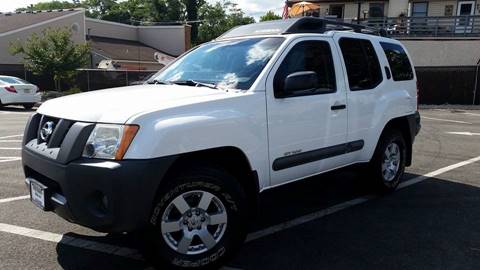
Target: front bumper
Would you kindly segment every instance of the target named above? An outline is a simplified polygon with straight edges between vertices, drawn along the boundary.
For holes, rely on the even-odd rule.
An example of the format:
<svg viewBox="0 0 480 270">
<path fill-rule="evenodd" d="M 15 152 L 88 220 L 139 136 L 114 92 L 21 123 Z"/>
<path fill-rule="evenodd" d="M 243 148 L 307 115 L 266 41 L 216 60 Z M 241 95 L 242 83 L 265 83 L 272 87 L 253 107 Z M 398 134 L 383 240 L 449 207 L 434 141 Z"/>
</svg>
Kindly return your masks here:
<svg viewBox="0 0 480 270">
<path fill-rule="evenodd" d="M 25 148 L 22 152 L 22 159 L 26 178 L 34 179 L 47 186 L 51 195 L 46 202 L 46 211 L 52 211 L 67 220 L 102 232 L 122 232 L 135 230 L 145 225 L 151 212 L 152 206 L 160 181 L 163 177 L 175 158 L 170 157 L 148 160 L 100 161 L 80 159 L 65 165 L 59 164 L 29 150 Z M 58 199 L 63 197 L 65 201 Z"/>
<path fill-rule="evenodd" d="M 131 160 L 113 161 L 86 159 L 81 157 L 81 151 L 76 150 L 86 139 L 86 133 L 82 131 L 86 125 L 82 124 L 83 129 L 77 127 L 75 123 L 66 133 L 65 138 L 58 149 L 52 148 L 45 148 L 45 143 L 37 145 L 37 139 L 32 138 L 33 127 L 38 126 L 39 118 L 34 116 L 29 122 L 25 133 L 22 154 L 22 161 L 26 179 L 34 179 L 48 188 L 45 210 L 52 211 L 67 220 L 102 232 L 122 232 L 133 231 L 146 225 L 150 214 L 157 190 L 168 169 L 175 160 L 175 156 L 144 160 Z M 76 143 L 69 143 L 72 139 Z"/>
</svg>

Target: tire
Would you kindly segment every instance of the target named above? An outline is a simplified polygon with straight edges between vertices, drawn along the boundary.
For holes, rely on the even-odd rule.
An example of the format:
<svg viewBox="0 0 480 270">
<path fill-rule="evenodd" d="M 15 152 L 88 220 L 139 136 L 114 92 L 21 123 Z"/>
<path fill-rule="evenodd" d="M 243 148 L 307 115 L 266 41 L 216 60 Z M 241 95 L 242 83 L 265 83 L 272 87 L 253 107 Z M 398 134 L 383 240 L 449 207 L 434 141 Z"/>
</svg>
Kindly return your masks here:
<svg viewBox="0 0 480 270">
<path fill-rule="evenodd" d="M 404 173 L 406 157 L 406 145 L 405 140 L 399 130 L 392 130 L 384 133 L 381 137 L 376 149 L 373 157 L 369 164 L 369 170 L 372 177 L 374 188 L 380 193 L 388 193 L 394 191 L 398 186 Z M 388 153 L 391 153 L 389 157 Z"/>
<path fill-rule="evenodd" d="M 246 198 L 244 191 L 236 179 L 223 169 L 209 166 L 195 166 L 167 180 L 164 187 L 158 192 L 149 223 L 149 228 L 144 232 L 143 251 L 146 258 L 160 269 L 218 269 L 233 255 L 237 252 L 245 240 L 247 227 Z M 202 206 L 201 202 L 203 197 L 211 199 L 208 207 Z M 165 220 L 180 221 L 173 223 L 173 227 L 166 226 Z M 180 243 L 189 243 L 188 239 L 193 239 L 189 246 Z M 212 227 L 211 223 L 219 223 Z M 175 231 L 169 234 L 169 230 Z M 212 220 L 215 215 L 216 221 Z M 180 198 L 184 198 L 183 203 Z M 187 201 L 187 205 L 182 204 Z"/>
<path fill-rule="evenodd" d="M 23 107 L 27 110 L 31 110 L 34 106 L 36 104 L 24 104 Z"/>
</svg>

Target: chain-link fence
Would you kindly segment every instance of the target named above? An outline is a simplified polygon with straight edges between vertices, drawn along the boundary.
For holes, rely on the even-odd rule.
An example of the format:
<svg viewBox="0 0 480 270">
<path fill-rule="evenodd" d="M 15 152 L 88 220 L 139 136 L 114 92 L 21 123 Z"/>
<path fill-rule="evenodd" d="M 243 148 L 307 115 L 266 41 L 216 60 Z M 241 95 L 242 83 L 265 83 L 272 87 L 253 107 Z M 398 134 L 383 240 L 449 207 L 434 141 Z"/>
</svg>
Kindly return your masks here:
<svg viewBox="0 0 480 270">
<path fill-rule="evenodd" d="M 76 77 L 76 85 L 80 90 L 85 91 L 89 91 L 109 88 L 126 86 L 131 85 L 140 84 L 158 71 L 113 71 L 93 69 L 83 69 L 79 71 Z"/>
<path fill-rule="evenodd" d="M 109 88 L 126 86 L 141 83 L 157 72 L 156 70 L 126 71 L 114 71 L 95 69 L 81 69 L 73 79 L 67 82 L 65 81 L 62 82 L 62 91 L 67 91 L 72 88 L 77 88 L 83 91 L 89 91 Z M 24 79 L 38 86 L 43 91 L 51 91 L 55 90 L 54 83 L 52 77 L 47 75 L 41 76 L 35 75 L 31 72 L 21 69 L 16 70 L 1 71 L 0 75 L 15 76 Z"/>
</svg>

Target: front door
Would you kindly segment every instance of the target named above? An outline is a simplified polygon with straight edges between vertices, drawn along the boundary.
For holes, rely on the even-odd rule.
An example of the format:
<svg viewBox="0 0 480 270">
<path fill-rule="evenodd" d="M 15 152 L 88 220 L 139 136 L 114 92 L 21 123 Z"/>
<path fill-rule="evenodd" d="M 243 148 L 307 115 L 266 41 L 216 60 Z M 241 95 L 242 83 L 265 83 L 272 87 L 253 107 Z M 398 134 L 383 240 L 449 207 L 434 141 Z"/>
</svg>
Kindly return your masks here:
<svg viewBox="0 0 480 270">
<path fill-rule="evenodd" d="M 332 39 L 328 38 L 315 38 L 309 37 L 308 39 L 300 38 L 291 42 L 274 66 L 268 77 L 266 86 L 267 94 L 268 129 L 271 178 L 271 185 L 276 185 L 313 175 L 330 168 L 342 165 L 341 153 L 345 153 L 345 146 L 347 130 L 347 114 L 345 84 L 342 74 L 341 64 Z M 316 73 L 318 79 L 315 87 L 306 91 L 289 93 L 286 97 L 285 80 L 290 74 L 311 70 Z"/>
<path fill-rule="evenodd" d="M 472 30 L 472 18 L 468 17 L 474 15 L 475 9 L 475 1 L 459 1 L 458 4 L 457 12 L 457 16 L 461 16 L 457 19 L 456 32 L 456 33 L 460 33 L 458 34 L 465 33 L 466 34 L 471 32 Z"/>
</svg>

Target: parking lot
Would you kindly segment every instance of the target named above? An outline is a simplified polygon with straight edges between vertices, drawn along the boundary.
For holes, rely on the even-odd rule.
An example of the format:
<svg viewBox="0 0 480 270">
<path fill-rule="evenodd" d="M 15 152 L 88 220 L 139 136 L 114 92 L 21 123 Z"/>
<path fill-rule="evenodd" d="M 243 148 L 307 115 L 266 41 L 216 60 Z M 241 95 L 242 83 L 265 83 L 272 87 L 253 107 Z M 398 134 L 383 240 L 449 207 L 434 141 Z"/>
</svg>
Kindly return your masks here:
<svg viewBox="0 0 480 270">
<path fill-rule="evenodd" d="M 414 146 L 414 165 L 408 169 L 400 189 L 394 193 L 383 197 L 376 197 L 366 186 L 364 177 L 357 168 L 349 168 L 267 191 L 262 194 L 261 218 L 252 227 L 246 244 L 238 256 L 226 267 L 232 269 L 476 269 L 480 263 L 480 110 L 429 109 L 421 111 L 422 119 L 422 129 Z M 25 123 L 32 111 L 27 112 L 15 107 L 0 109 L 0 269 L 151 269 L 137 252 L 134 239 L 128 235 L 105 235 L 67 222 L 51 213 L 44 213 L 29 202 L 21 168 L 20 153 L 22 134 Z"/>
</svg>

